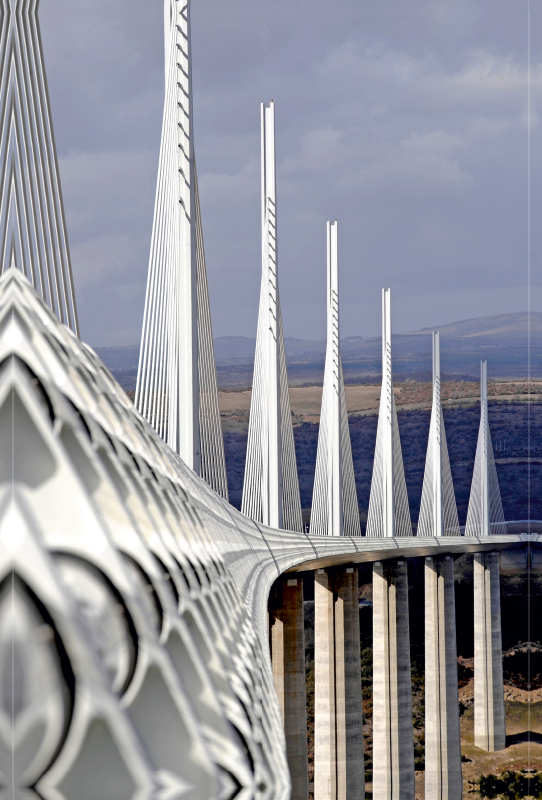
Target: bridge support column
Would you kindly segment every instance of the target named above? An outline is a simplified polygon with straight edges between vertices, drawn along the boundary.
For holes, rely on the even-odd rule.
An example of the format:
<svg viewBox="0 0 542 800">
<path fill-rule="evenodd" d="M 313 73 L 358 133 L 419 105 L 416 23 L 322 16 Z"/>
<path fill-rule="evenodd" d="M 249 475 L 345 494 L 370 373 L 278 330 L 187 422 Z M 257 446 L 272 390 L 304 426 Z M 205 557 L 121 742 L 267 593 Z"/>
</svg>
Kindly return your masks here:
<svg viewBox="0 0 542 800">
<path fill-rule="evenodd" d="M 409 627 L 408 614 L 408 585 L 407 566 L 405 561 L 391 562 L 376 562 L 373 567 L 373 800 L 415 800 L 415 787 Z"/>
<path fill-rule="evenodd" d="M 358 571 L 356 567 L 346 567 L 337 572 L 335 611 L 336 710 L 337 720 L 337 800 L 363 800 L 365 794 L 361 681 Z"/>
<path fill-rule="evenodd" d="M 365 797 L 361 687 L 358 575 L 355 567 L 343 567 L 332 570 L 317 570 L 315 576 L 315 763 L 314 800 L 361 800 Z"/>
<path fill-rule="evenodd" d="M 336 743 L 335 678 L 334 635 L 334 604 L 333 589 L 330 570 L 317 569 L 315 575 L 315 680 L 314 781 L 314 800 L 337 800 L 336 774 L 337 770 Z"/>
<path fill-rule="evenodd" d="M 487 751 L 497 751 L 506 748 L 506 729 L 503 682 L 502 640 L 501 631 L 499 556 L 497 552 L 490 553 L 475 553 L 474 558 L 474 723 L 475 746 Z"/>
<path fill-rule="evenodd" d="M 429 556 L 425 561 L 425 800 L 462 800 L 462 778 L 458 693 L 456 631 L 454 584 L 454 562 L 451 556 L 437 559 Z"/>
<path fill-rule="evenodd" d="M 308 800 L 308 774 L 305 658 L 303 599 L 303 579 L 285 576 L 276 582 L 270 602 L 270 632 L 273 675 L 284 724 L 288 763 L 292 785 L 291 800 Z"/>
</svg>

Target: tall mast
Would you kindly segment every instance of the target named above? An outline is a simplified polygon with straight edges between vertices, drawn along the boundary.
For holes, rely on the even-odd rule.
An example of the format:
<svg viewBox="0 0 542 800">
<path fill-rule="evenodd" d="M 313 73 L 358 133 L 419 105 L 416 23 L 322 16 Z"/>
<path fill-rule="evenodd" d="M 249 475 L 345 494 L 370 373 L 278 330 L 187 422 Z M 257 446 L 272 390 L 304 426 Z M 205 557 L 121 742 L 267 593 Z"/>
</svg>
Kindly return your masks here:
<svg viewBox="0 0 542 800">
<path fill-rule="evenodd" d="M 339 328 L 338 241 L 338 225 L 336 221 L 327 223 L 327 346 L 314 487 L 311 514 L 311 533 L 341 536 L 361 534 L 345 394 L 340 351 Z"/>
<path fill-rule="evenodd" d="M 419 537 L 428 537 L 450 535 L 459 535 L 459 527 L 456 504 L 446 439 L 441 397 L 440 358 L 440 333 L 434 330 L 432 337 L 433 341 L 433 398 L 425 470 L 417 532 Z"/>
<path fill-rule="evenodd" d="M 488 412 L 487 379 L 487 361 L 481 361 L 480 411 L 480 423 L 466 524 L 465 535 L 470 536 L 486 536 L 491 533 L 505 535 L 507 531 L 505 522 L 499 485 L 489 425 Z"/>
<path fill-rule="evenodd" d="M 375 452 L 366 535 L 377 537 L 411 536 L 412 530 L 403 464 L 401 447 L 393 387 L 391 343 L 392 334 L 391 323 L 391 289 L 382 289 L 382 383 Z"/>
<path fill-rule="evenodd" d="M 261 155 L 262 265 L 260 300 L 245 472 L 243 491 L 242 511 L 254 520 L 273 527 L 301 531 L 302 524 L 296 461 L 289 397 L 278 284 L 275 143 L 275 109 L 272 101 L 261 105 Z"/>
<path fill-rule="evenodd" d="M 155 208 L 135 405 L 160 435 L 194 472 L 204 478 L 218 493 L 227 498 L 225 463 L 217 393 L 216 374 L 194 149 L 190 7 L 190 0 L 184 5 L 174 0 L 164 0 L 165 99 Z"/>
<path fill-rule="evenodd" d="M 18 2 L 11 1 L 1 3 L 2 76 L 0 86 L 0 149 L 2 164 L 0 172 L 0 273 L 14 267 L 22 272 L 61 321 L 79 336 L 79 328 L 70 254 L 46 79 L 37 11 L 38 1 Z"/>
</svg>

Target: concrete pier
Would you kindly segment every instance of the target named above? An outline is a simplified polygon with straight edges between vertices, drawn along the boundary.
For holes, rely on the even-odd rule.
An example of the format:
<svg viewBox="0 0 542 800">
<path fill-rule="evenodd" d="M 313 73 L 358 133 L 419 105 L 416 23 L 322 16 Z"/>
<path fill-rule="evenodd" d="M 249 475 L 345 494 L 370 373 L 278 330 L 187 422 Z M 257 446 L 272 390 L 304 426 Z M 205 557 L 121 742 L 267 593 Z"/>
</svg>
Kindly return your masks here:
<svg viewBox="0 0 542 800">
<path fill-rule="evenodd" d="M 334 610 L 334 600 L 331 570 L 317 569 L 315 573 L 315 687 L 314 774 L 314 800 L 337 800 L 336 720 L 335 701 Z"/>
<path fill-rule="evenodd" d="M 474 558 L 474 723 L 475 746 L 487 751 L 496 751 L 504 749 L 506 745 L 506 727 L 504 702 L 500 596 L 499 555 L 496 551 L 489 553 L 475 553 Z"/>
<path fill-rule="evenodd" d="M 358 583 L 357 567 L 342 567 L 331 570 L 317 570 L 315 576 L 315 765 L 314 794 L 315 800 L 361 800 L 365 797 L 361 690 L 360 645 Z"/>
<path fill-rule="evenodd" d="M 456 632 L 453 557 L 447 556 L 443 558 L 426 557 L 425 563 L 425 800 L 462 800 L 462 781 L 458 689 Z"/>
<path fill-rule="evenodd" d="M 365 796 L 365 786 L 361 681 L 359 612 L 358 572 L 356 566 L 337 570 L 336 581 L 335 620 L 336 717 L 337 731 L 337 800 L 362 800 Z"/>
<path fill-rule="evenodd" d="M 288 763 L 292 785 L 291 800 L 308 800 L 307 718 L 306 713 L 305 648 L 304 634 L 303 587 L 302 579 L 285 576 L 276 582 L 270 601 L 270 629 L 271 653 L 274 681 L 284 722 Z"/>
<path fill-rule="evenodd" d="M 408 581 L 406 561 L 391 562 L 376 562 L 373 567 L 373 800 L 415 800 L 415 787 L 410 655 L 408 609 Z"/>
</svg>

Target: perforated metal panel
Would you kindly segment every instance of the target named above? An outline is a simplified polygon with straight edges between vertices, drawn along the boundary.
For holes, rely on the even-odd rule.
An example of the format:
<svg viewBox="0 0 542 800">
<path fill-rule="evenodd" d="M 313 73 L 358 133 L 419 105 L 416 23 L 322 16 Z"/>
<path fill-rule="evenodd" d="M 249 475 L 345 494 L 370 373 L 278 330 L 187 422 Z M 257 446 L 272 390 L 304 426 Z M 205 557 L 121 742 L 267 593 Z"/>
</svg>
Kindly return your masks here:
<svg viewBox="0 0 542 800">
<path fill-rule="evenodd" d="M 92 351 L 55 317 L 21 273 L 12 268 L 0 280 L 0 703 L 0 799 L 5 800 L 172 800 L 176 798 L 287 798 L 289 786 L 282 722 L 273 684 L 268 645 L 267 601 L 271 584 L 285 569 L 443 552 L 442 539 L 385 539 L 315 536 L 275 530 L 255 523 L 232 508 L 174 454 L 141 416 Z M 447 553 L 486 548 L 479 540 L 449 536 L 445 544 Z M 491 536 L 491 550 L 517 542 L 518 536 Z"/>
<path fill-rule="evenodd" d="M 35 783 L 41 797 L 81 800 L 88 798 L 182 798 L 284 797 L 289 785 L 281 729 L 265 647 L 267 631 L 258 633 L 243 601 L 244 585 L 263 544 L 274 576 L 277 570 L 257 528 L 241 534 L 223 502 L 185 467 L 134 410 L 129 401 L 91 351 L 58 322 L 18 271 L 10 270 L 0 284 L 0 440 L 2 492 L 0 496 L 1 580 L 0 623 L 3 700 L 0 721 L 2 785 L 28 788 Z M 208 507 L 205 520 L 190 497 L 196 491 L 200 508 Z"/>
</svg>

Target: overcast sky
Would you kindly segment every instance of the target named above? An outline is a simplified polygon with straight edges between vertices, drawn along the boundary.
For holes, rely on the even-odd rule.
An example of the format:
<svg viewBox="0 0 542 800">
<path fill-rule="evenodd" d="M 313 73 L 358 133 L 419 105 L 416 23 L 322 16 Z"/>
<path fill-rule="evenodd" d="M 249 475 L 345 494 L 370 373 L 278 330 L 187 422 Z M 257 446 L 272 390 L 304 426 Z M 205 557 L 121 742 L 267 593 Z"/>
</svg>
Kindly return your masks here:
<svg viewBox="0 0 542 800">
<path fill-rule="evenodd" d="M 260 102 L 276 100 L 280 295 L 286 336 L 325 338 L 325 220 L 339 218 L 341 336 L 380 334 L 381 287 L 391 285 L 394 330 L 400 332 L 491 314 L 525 310 L 527 301 L 527 0 L 229 0 L 192 0 L 195 140 L 214 334 L 255 336 L 260 276 Z M 163 104 L 163 4 L 155 0 L 41 0 L 40 18 L 83 339 L 94 345 L 121 345 L 139 342 L 146 282 Z M 541 157 L 542 87 L 542 2 L 532 0 L 532 308 L 542 311 L 540 213 L 542 209 Z"/>
</svg>

